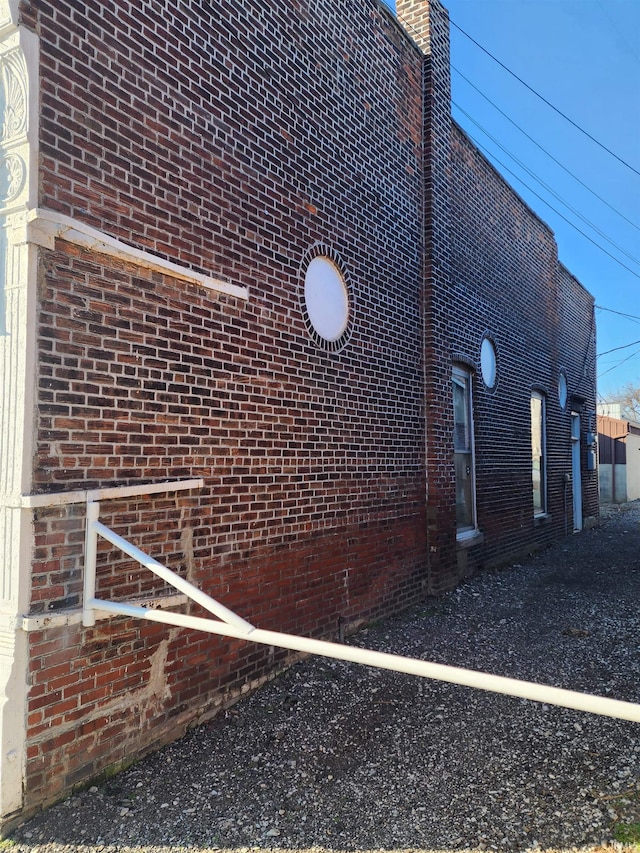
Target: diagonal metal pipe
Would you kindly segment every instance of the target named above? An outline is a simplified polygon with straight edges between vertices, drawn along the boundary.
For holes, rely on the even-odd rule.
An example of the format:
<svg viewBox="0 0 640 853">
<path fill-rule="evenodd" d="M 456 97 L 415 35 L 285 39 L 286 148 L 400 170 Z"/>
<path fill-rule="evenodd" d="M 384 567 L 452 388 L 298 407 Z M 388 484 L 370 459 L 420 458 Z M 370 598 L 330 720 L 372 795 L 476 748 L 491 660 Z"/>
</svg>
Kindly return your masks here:
<svg viewBox="0 0 640 853">
<path fill-rule="evenodd" d="M 526 681 L 351 646 L 256 628 L 248 634 L 240 628 L 225 622 L 98 599 L 88 602 L 90 607 L 112 613 L 206 632 L 356 663 L 479 689 L 629 721 L 640 722 L 640 704 L 582 693 Z"/>
<path fill-rule="evenodd" d="M 129 556 L 213 614 L 224 622 L 235 628 L 239 636 L 246 636 L 251 632 L 255 630 L 254 626 L 232 611 L 156 560 L 100 522 L 95 519 L 88 523 L 95 535 L 99 535 L 120 549 Z M 145 608 L 139 608 L 144 612 Z"/>
<path fill-rule="evenodd" d="M 547 685 L 356 647 L 257 628 L 98 521 L 99 504 L 91 502 L 87 506 L 85 589 L 83 624 L 88 627 L 94 625 L 96 610 L 205 632 L 394 671 L 586 712 L 640 723 L 640 704 L 568 690 Z M 97 541 L 99 535 L 212 613 L 217 620 L 95 598 Z"/>
</svg>

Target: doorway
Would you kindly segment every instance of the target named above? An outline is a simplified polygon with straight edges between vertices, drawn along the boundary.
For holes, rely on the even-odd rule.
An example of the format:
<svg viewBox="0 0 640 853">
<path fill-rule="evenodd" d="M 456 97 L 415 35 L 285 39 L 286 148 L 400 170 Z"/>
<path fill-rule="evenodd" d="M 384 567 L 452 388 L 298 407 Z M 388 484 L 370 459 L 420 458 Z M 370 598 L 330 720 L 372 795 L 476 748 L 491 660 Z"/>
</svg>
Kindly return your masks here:
<svg viewBox="0 0 640 853">
<path fill-rule="evenodd" d="M 573 524 L 574 532 L 581 531 L 583 525 L 582 502 L 581 463 L 581 446 L 580 441 L 581 419 L 578 413 L 572 412 L 571 417 L 572 472 L 573 517 Z"/>
</svg>

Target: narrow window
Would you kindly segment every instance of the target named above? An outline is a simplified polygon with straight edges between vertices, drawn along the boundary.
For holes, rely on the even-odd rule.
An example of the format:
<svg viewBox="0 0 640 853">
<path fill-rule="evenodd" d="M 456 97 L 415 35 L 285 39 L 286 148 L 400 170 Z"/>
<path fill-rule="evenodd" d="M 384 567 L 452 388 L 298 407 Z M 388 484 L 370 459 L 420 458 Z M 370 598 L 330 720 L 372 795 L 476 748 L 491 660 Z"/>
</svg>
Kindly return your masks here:
<svg viewBox="0 0 640 853">
<path fill-rule="evenodd" d="M 546 513 L 546 479 L 545 416 L 545 400 L 542 394 L 533 391 L 531 398 L 531 431 L 532 465 L 533 501 L 534 515 L 541 515 Z"/>
<path fill-rule="evenodd" d="M 470 372 L 454 366 L 453 375 L 454 434 L 454 450 L 456 485 L 456 516 L 458 533 L 475 530 L 476 525 L 475 510 L 475 481 L 472 410 L 472 378 Z"/>
</svg>

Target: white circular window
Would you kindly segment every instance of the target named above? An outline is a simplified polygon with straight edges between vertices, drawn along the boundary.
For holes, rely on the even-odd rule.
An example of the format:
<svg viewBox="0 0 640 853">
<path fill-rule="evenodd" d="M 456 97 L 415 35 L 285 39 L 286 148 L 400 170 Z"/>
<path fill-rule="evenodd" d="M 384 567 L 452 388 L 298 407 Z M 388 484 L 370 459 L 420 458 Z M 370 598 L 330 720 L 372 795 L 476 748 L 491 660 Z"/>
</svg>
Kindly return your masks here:
<svg viewBox="0 0 640 853">
<path fill-rule="evenodd" d="M 489 338 L 485 337 L 482 342 L 481 349 L 481 372 L 483 381 L 487 388 L 491 389 L 495 386 L 497 375 L 497 368 L 496 351 L 493 343 Z"/>
<path fill-rule="evenodd" d="M 568 397 L 568 388 L 566 376 L 564 372 L 560 372 L 558 382 L 558 397 L 560 405 L 563 410 L 565 409 Z"/>
<path fill-rule="evenodd" d="M 301 302 L 303 317 L 309 333 L 316 344 L 325 350 L 336 351 L 342 348 L 348 339 L 352 312 L 352 296 L 350 287 L 337 262 L 326 247 L 316 246 L 306 267 Z"/>
</svg>

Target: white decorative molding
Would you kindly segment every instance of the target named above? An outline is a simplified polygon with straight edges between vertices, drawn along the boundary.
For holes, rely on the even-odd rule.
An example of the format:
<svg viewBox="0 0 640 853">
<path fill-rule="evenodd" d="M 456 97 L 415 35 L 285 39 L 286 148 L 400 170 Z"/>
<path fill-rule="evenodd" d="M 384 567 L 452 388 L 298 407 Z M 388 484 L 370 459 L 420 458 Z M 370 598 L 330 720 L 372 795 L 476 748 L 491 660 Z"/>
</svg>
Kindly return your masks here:
<svg viewBox="0 0 640 853">
<path fill-rule="evenodd" d="M 12 496 L 22 494 L 29 489 L 31 480 L 31 445 L 35 375 L 35 344 L 34 340 L 36 277 L 35 250 L 30 250 L 25 240 L 28 204 L 31 192 L 37 191 L 37 106 L 39 98 L 38 56 L 39 50 L 37 37 L 31 32 L 14 29 L 0 41 L 0 403 L 0 551 L 6 558 L 0 568 L 0 611 L 17 613 L 29 601 L 30 555 L 24 553 L 23 519 L 13 509 Z"/>
<path fill-rule="evenodd" d="M 0 553 L 2 557 L 0 564 L 0 825 L 22 809 L 24 771 L 26 763 L 26 718 L 28 675 L 28 637 L 18 624 L 18 616 L 29 609 L 33 530 L 31 512 L 17 505 L 15 499 L 31 489 L 34 391 L 36 385 L 35 340 L 37 249 L 26 245 L 26 212 L 37 197 L 39 74 L 38 68 L 39 44 L 36 34 L 16 27 L 18 2 L 0 0 Z"/>
<path fill-rule="evenodd" d="M 44 209 L 30 211 L 28 225 L 27 238 L 29 242 L 48 249 L 54 249 L 56 239 L 60 239 L 105 255 L 194 284 L 243 299 L 248 299 L 248 289 L 193 270 L 132 246 L 82 222 L 56 212 Z"/>
<path fill-rule="evenodd" d="M 1 101 L 3 109 L 0 119 L 2 123 L 0 129 L 0 143 L 3 147 L 12 141 L 26 135 L 27 127 L 27 75 L 25 58 L 19 46 L 11 46 L 10 50 L 4 52 L 0 67 L 0 85 L 2 90 Z"/>
<path fill-rule="evenodd" d="M 0 40 L 8 33 L 10 34 L 16 30 L 18 22 L 19 4 L 20 0 L 0 0 Z"/>
<path fill-rule="evenodd" d="M 26 182 L 26 166 L 21 156 L 14 152 L 5 155 L 0 162 L 0 202 L 10 203 L 18 198 L 21 194 Z"/>
<path fill-rule="evenodd" d="M 37 124 L 37 115 L 28 115 L 31 101 L 28 95 L 29 78 L 27 56 L 31 54 L 33 35 L 15 31 L 0 41 L 0 214 L 7 214 L 24 208 L 29 203 L 29 185 L 37 186 L 37 181 L 31 180 L 30 172 L 36 165 L 35 159 L 31 161 L 31 148 L 35 145 L 37 151 L 37 140 L 30 139 L 30 127 Z"/>
</svg>

